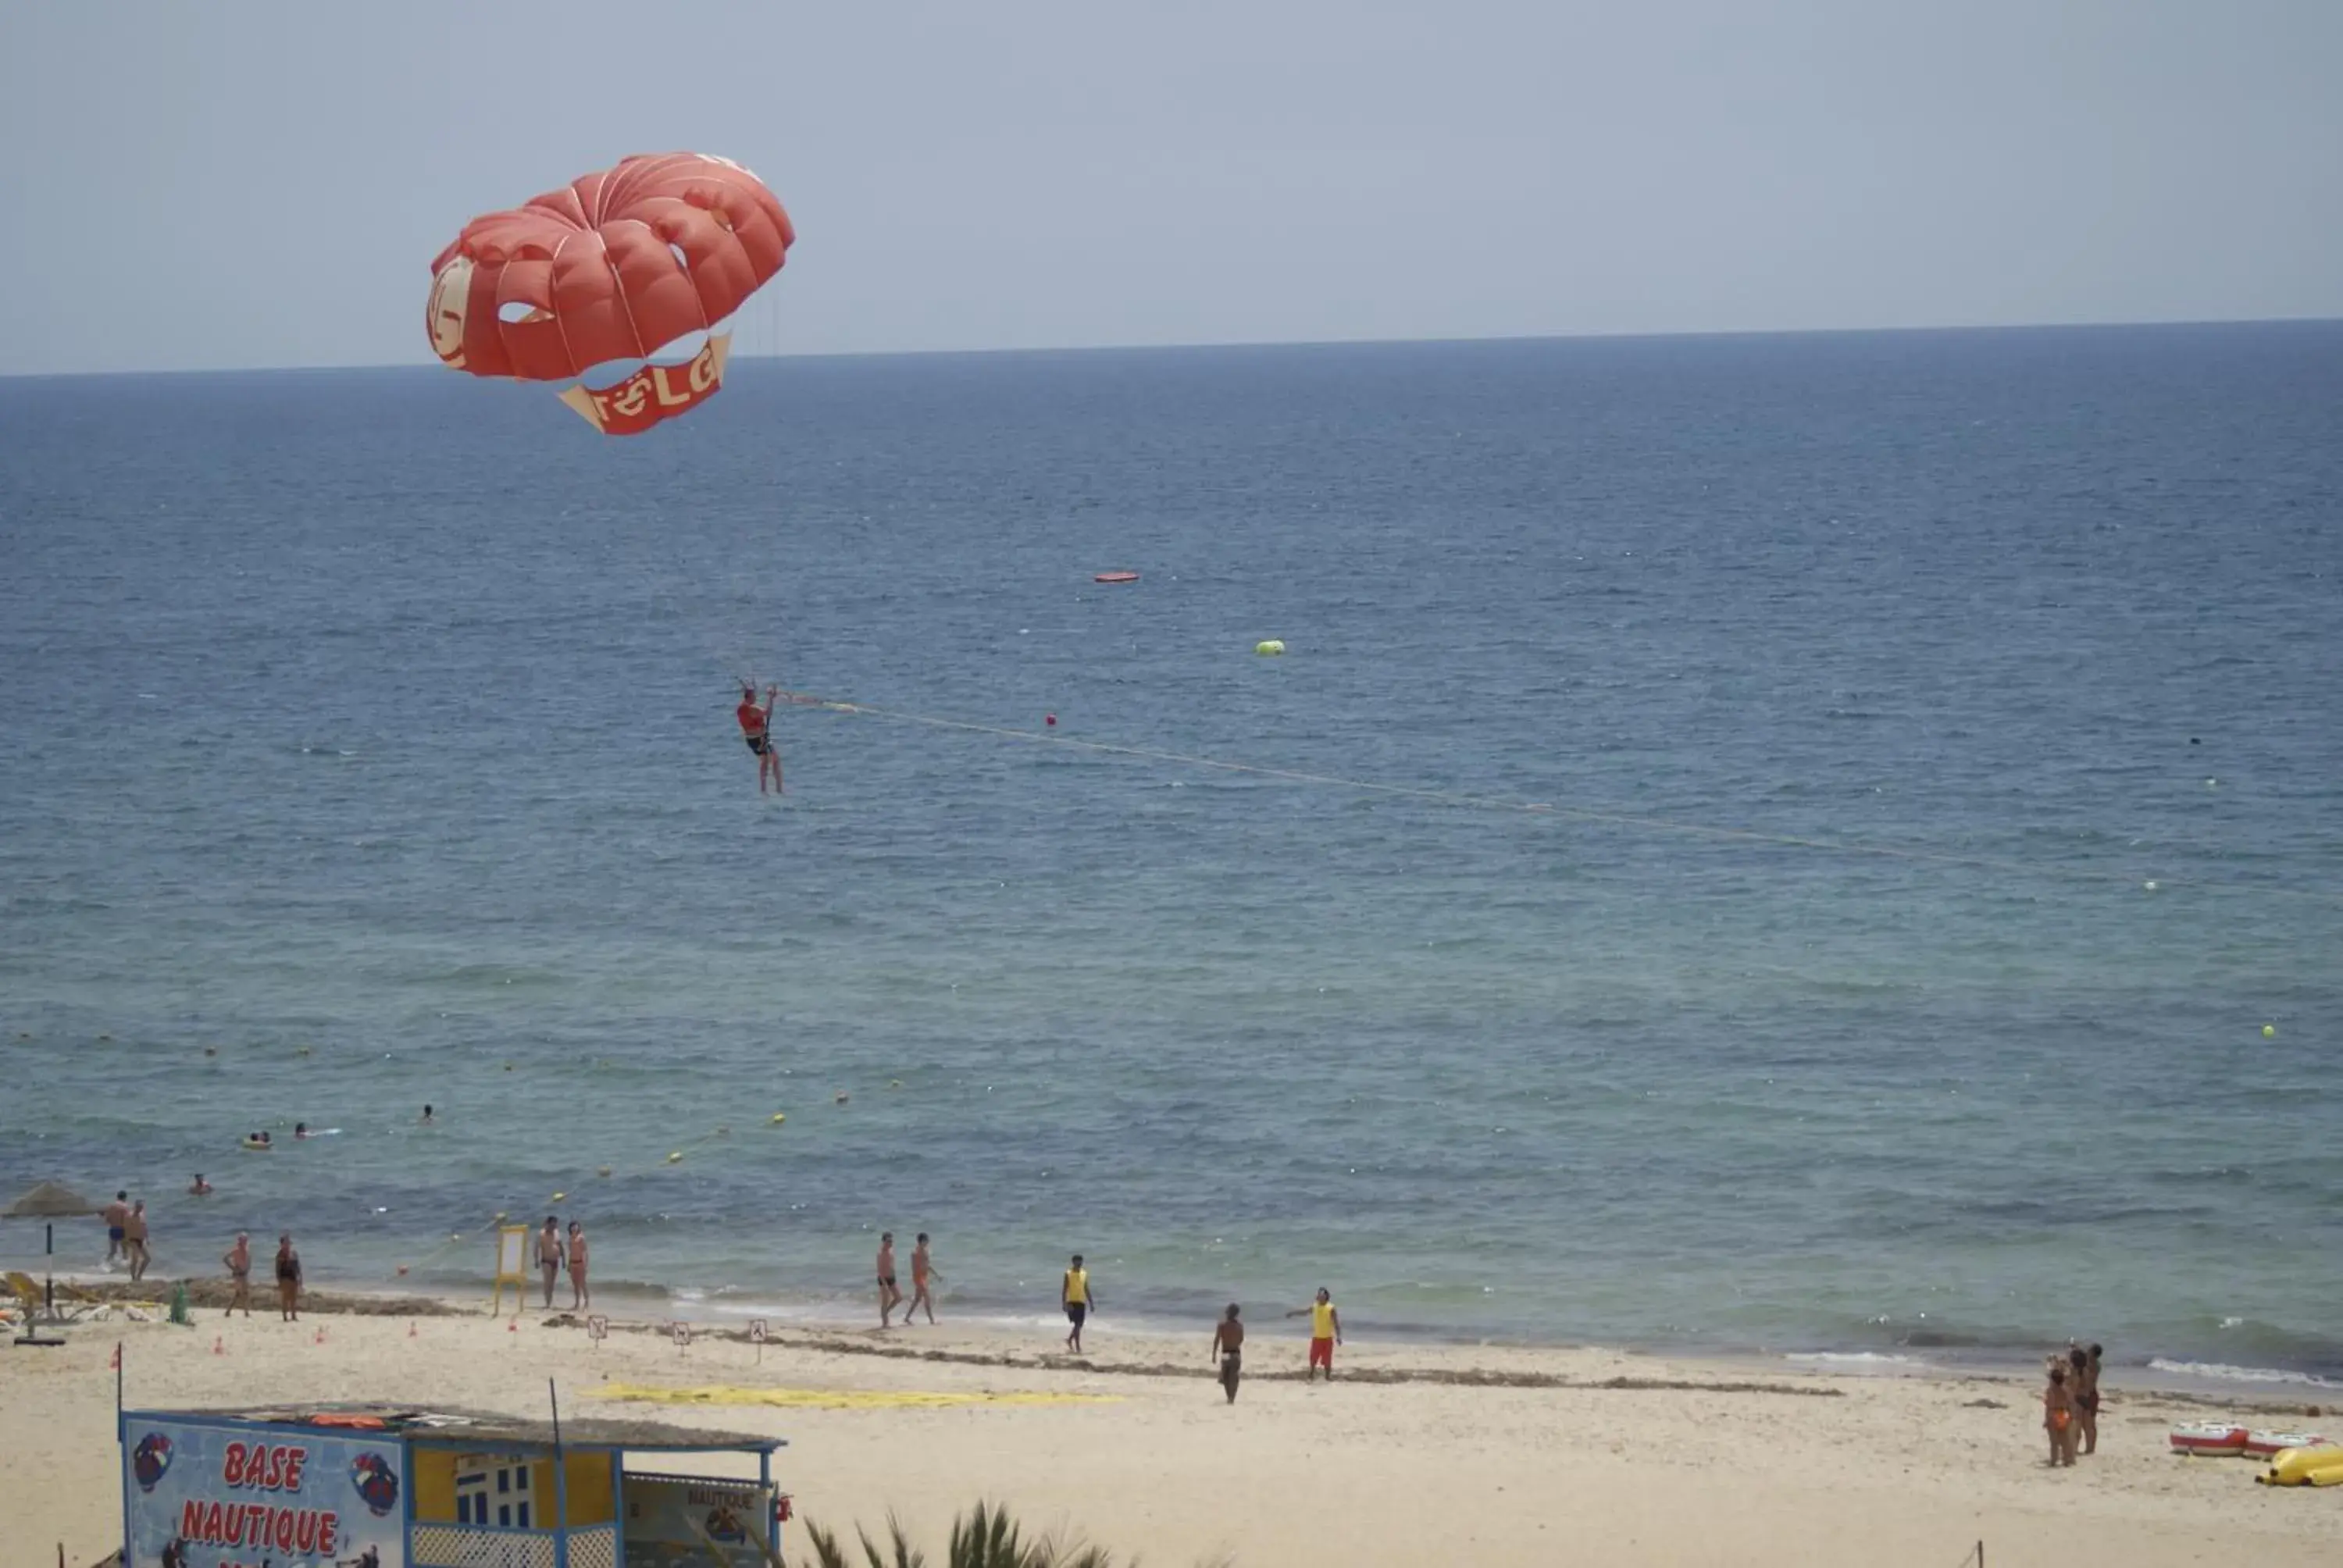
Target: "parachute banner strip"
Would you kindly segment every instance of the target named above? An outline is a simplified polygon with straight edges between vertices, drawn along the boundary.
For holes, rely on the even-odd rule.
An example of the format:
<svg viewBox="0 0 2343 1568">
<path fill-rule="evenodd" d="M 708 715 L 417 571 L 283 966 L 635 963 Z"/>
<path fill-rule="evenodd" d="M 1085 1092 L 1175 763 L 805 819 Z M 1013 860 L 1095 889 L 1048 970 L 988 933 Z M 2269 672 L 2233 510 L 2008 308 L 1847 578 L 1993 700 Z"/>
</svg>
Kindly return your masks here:
<svg viewBox="0 0 2343 1568">
<path fill-rule="evenodd" d="M 719 391 L 729 357 L 729 334 L 711 336 L 698 355 L 682 366 L 647 365 L 611 388 L 595 392 L 579 384 L 562 392 L 560 399 L 606 436 L 636 435 L 689 411 Z"/>
</svg>

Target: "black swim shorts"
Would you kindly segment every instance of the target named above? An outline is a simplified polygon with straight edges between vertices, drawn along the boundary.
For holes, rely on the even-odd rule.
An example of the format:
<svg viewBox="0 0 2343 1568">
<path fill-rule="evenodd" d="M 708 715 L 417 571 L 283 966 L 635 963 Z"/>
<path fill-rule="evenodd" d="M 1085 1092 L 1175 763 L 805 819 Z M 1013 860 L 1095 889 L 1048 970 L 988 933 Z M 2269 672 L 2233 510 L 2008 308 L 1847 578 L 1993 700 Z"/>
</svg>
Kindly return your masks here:
<svg viewBox="0 0 2343 1568">
<path fill-rule="evenodd" d="M 754 753 L 760 756 L 766 755 L 768 749 L 768 738 L 761 735 L 744 736 L 745 745 Z"/>
<path fill-rule="evenodd" d="M 1065 1312 L 1070 1322 L 1078 1329 L 1084 1323 L 1087 1313 L 1087 1304 L 1082 1302 L 1068 1302 L 1065 1307 Z"/>
</svg>

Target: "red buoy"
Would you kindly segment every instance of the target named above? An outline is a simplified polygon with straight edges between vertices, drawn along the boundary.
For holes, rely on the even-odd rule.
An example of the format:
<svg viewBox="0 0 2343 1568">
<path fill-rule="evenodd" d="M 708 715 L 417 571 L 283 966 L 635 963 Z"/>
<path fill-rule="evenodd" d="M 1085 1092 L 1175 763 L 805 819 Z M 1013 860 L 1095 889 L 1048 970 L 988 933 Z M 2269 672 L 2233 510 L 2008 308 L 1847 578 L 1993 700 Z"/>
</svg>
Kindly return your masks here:
<svg viewBox="0 0 2343 1568">
<path fill-rule="evenodd" d="M 1140 575 L 1137 571 L 1122 570 L 1096 573 L 1093 581 L 1102 584 L 1124 584 L 1137 582 L 1140 578 Z"/>
</svg>

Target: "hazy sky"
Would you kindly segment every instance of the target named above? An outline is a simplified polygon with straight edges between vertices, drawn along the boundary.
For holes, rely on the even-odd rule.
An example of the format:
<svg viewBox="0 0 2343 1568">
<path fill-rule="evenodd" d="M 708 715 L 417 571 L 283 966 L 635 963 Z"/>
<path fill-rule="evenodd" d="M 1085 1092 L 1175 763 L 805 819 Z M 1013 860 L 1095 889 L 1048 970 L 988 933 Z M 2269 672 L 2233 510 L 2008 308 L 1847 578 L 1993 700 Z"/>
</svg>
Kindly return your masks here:
<svg viewBox="0 0 2343 1568">
<path fill-rule="evenodd" d="M 430 361 L 420 322 L 431 257 L 465 222 L 636 151 L 719 151 L 757 169 L 792 210 L 800 245 L 745 325 L 750 350 L 821 351 L 2343 315 L 2343 0 L 1419 0 L 755 5 L 101 4 L 99 0 L 0 0 L 0 372 Z"/>
</svg>

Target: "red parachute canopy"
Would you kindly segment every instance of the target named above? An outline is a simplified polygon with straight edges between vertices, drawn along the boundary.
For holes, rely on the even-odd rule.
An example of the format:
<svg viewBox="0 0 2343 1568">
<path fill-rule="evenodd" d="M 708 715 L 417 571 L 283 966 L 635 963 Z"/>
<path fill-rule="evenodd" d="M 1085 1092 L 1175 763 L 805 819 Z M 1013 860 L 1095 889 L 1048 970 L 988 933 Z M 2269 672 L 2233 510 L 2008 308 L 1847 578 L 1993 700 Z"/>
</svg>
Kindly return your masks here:
<svg viewBox="0 0 2343 1568">
<path fill-rule="evenodd" d="M 779 201 L 752 173 L 728 159 L 693 153 L 635 156 L 512 209 L 476 216 L 435 260 L 426 324 L 434 350 L 447 365 L 479 376 L 548 381 L 573 378 L 596 364 L 647 360 L 666 345 L 722 321 L 781 268 L 795 232 Z M 605 431 L 628 434 L 685 410 L 712 393 L 721 378 L 726 344 L 716 337 L 686 367 L 649 366 L 606 393 L 573 388 L 564 398 Z"/>
</svg>

